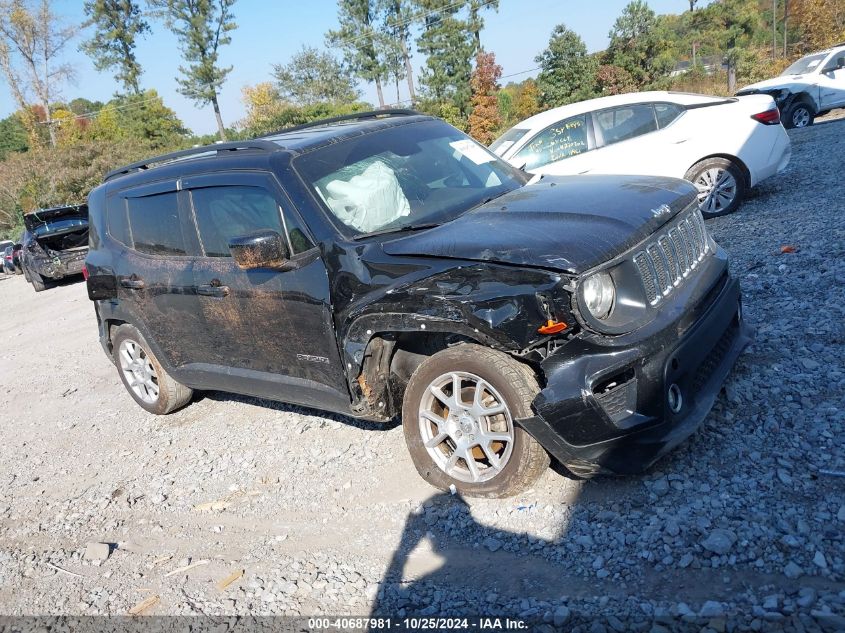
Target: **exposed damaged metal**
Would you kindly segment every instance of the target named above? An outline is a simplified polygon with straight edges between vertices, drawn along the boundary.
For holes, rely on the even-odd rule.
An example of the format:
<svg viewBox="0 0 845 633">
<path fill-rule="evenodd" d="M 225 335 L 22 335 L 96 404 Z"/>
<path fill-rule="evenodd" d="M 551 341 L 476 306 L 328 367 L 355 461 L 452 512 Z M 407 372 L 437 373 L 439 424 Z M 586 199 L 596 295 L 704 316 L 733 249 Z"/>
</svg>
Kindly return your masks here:
<svg viewBox="0 0 845 633">
<path fill-rule="evenodd" d="M 87 205 L 80 205 L 39 210 L 24 215 L 25 230 L 21 252 L 21 261 L 25 275 L 37 290 L 43 290 L 45 281 L 61 279 L 68 276 L 82 273 L 85 258 L 88 252 L 89 233 Z"/>
</svg>

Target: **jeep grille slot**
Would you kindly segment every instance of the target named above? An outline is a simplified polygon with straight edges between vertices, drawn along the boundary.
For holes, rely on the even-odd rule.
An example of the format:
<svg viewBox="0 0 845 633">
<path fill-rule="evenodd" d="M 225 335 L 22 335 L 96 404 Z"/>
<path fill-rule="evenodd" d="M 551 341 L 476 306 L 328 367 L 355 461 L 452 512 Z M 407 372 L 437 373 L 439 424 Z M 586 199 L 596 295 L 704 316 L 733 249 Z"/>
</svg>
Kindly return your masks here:
<svg viewBox="0 0 845 633">
<path fill-rule="evenodd" d="M 706 230 L 701 214 L 695 209 L 667 230 L 645 244 L 643 249 L 634 255 L 633 260 L 642 282 L 648 302 L 654 306 L 673 291 L 699 264 L 710 251 Z"/>
</svg>

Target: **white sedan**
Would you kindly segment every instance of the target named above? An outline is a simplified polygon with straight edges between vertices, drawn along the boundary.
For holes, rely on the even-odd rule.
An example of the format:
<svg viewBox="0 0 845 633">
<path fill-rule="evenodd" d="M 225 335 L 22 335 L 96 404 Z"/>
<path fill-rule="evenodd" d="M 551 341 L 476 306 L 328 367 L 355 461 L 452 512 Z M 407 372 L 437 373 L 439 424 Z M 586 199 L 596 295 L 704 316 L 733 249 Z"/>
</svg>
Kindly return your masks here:
<svg viewBox="0 0 845 633">
<path fill-rule="evenodd" d="M 735 210 L 749 188 L 786 168 L 791 155 L 790 141 L 780 121 L 779 112 L 772 98 L 766 95 L 725 98 L 670 92 L 643 92 L 604 97 L 564 106 L 535 115 L 514 126 L 492 144 L 490 149 L 510 163 L 531 173 L 552 175 L 593 174 L 653 175 L 686 178 L 698 187 L 700 208 L 705 217 L 725 215 Z"/>
</svg>

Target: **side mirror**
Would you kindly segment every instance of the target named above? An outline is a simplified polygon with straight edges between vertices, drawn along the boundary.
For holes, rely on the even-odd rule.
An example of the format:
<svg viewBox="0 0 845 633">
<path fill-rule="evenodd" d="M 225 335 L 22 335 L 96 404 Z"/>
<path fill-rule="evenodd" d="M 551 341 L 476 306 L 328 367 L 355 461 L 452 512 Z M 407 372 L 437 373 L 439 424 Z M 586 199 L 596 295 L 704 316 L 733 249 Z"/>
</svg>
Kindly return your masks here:
<svg viewBox="0 0 845 633">
<path fill-rule="evenodd" d="M 291 255 L 284 239 L 278 232 L 271 230 L 261 230 L 249 234 L 232 238 L 229 242 L 229 249 L 235 261 L 240 268 L 246 270 L 258 268 L 283 268 Z"/>
</svg>

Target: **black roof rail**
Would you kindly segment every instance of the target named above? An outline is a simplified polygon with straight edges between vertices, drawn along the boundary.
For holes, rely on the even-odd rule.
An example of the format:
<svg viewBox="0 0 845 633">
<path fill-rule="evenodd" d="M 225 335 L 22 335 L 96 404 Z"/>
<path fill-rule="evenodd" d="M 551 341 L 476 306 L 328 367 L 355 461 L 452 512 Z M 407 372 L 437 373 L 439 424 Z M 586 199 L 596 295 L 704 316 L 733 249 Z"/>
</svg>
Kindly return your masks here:
<svg viewBox="0 0 845 633">
<path fill-rule="evenodd" d="M 257 139 L 253 140 L 226 142 L 187 149 L 157 156 L 123 166 L 108 172 L 104 178 L 104 182 L 118 176 L 127 174 L 133 171 L 142 171 L 158 164 L 168 163 L 196 155 L 215 153 L 219 155 L 223 153 L 241 150 L 259 150 L 269 152 L 279 150 L 280 146 L 270 141 Z"/>
<path fill-rule="evenodd" d="M 420 115 L 421 113 L 411 109 L 383 109 L 381 110 L 367 111 L 332 117 L 318 120 L 307 123 L 285 128 L 263 135 L 258 138 L 265 138 L 316 127 L 320 127 L 342 122 L 360 120 L 392 117 L 395 116 L 409 116 Z"/>
</svg>

